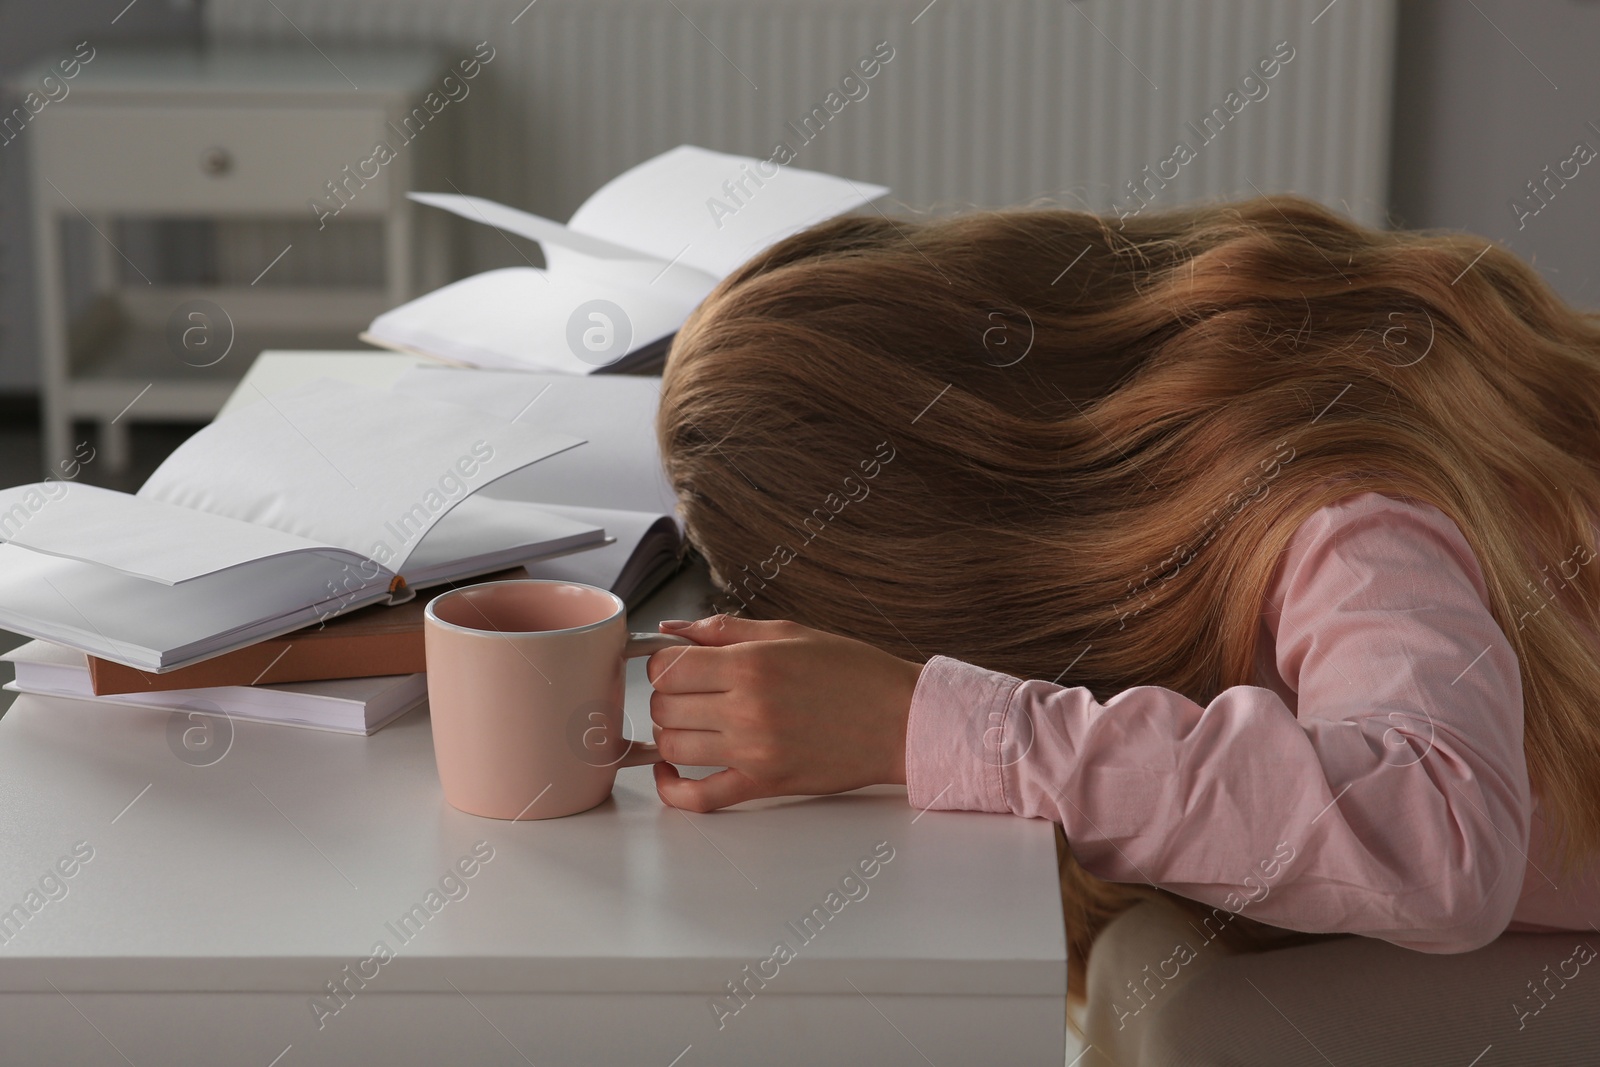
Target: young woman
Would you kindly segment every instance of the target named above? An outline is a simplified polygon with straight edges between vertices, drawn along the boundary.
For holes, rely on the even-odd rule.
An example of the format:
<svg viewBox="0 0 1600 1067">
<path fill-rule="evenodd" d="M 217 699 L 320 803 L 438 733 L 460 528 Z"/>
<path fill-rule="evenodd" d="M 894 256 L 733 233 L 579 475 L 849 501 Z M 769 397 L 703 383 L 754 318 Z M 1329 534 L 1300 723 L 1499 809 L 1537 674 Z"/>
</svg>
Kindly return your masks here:
<svg viewBox="0 0 1600 1067">
<path fill-rule="evenodd" d="M 715 616 L 675 628 L 702 646 L 655 653 L 650 662 L 656 735 L 669 762 L 728 768 L 697 782 L 659 764 L 656 784 L 665 803 L 703 812 L 764 795 L 829 793 L 875 783 L 905 783 L 912 806 L 1048 817 L 1063 829 L 1062 886 L 1076 993 L 1093 938 L 1119 912 L 1152 897 L 1195 911 L 1194 925 L 1237 945 L 1353 932 L 1429 953 L 1462 953 L 1511 930 L 1578 930 L 1600 925 L 1600 511 L 1600 319 L 1565 306 L 1522 261 L 1479 238 L 1368 230 L 1302 199 L 1276 198 L 1116 220 L 1061 210 L 983 212 L 934 221 L 844 217 L 784 240 L 724 281 L 677 335 L 664 372 L 658 436 L 690 536 L 721 591 Z"/>
</svg>

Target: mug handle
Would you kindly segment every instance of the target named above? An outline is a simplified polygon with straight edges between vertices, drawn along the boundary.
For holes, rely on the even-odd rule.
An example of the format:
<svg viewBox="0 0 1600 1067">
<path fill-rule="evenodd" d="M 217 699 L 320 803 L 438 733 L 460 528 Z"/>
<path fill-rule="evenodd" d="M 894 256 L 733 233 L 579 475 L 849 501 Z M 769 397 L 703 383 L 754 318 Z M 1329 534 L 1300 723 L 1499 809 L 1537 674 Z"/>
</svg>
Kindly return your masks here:
<svg viewBox="0 0 1600 1067">
<path fill-rule="evenodd" d="M 670 647 L 696 645 L 694 641 L 682 636 L 660 633 L 629 633 L 623 654 L 624 658 L 629 659 L 652 654 L 657 651 Z M 616 764 L 617 768 L 638 766 L 660 762 L 662 758 L 656 744 L 630 740 L 627 754 Z"/>
</svg>

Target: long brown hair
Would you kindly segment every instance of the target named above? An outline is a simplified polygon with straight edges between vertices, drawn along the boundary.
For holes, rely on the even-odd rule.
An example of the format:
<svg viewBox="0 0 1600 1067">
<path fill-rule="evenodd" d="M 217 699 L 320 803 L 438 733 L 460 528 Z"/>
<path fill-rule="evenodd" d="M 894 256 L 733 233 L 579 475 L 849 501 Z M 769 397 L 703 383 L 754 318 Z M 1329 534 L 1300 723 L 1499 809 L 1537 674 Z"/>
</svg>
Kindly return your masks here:
<svg viewBox="0 0 1600 1067">
<path fill-rule="evenodd" d="M 1364 489 L 1433 503 L 1456 523 L 1482 563 L 1494 616 L 1520 659 L 1529 773 L 1572 863 L 1600 846 L 1600 567 L 1582 567 L 1544 611 L 1543 584 L 1578 548 L 1595 557 L 1591 509 L 1600 499 L 1600 318 L 1570 308 L 1520 259 L 1477 236 L 1370 230 L 1302 198 L 1278 197 L 1113 219 L 1036 207 L 934 219 L 838 218 L 782 241 L 721 282 L 676 336 L 665 370 L 657 433 L 692 544 L 709 562 L 723 611 L 786 618 L 869 642 L 912 661 L 940 653 L 1012 675 L 1087 687 L 1100 702 L 1133 685 L 1162 685 L 1204 705 L 1230 685 L 1252 684 L 1261 605 L 1282 549 L 1313 510 Z M 1062 884 L 1076 990 L 1093 936 L 1116 914 L 1157 889 L 1099 881 L 1065 857 Z M 1230 927 L 1247 939 L 1272 932 L 1248 922 Z"/>
</svg>

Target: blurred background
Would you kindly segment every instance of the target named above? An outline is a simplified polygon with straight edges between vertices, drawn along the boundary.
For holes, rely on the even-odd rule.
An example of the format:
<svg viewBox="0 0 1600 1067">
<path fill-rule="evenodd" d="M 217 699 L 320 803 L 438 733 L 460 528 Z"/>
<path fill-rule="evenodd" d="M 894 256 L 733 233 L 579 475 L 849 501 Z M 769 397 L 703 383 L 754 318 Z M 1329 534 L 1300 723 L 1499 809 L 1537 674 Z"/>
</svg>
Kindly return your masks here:
<svg viewBox="0 0 1600 1067">
<path fill-rule="evenodd" d="M 535 245 L 406 203 L 405 189 L 461 190 L 563 220 L 606 178 L 679 142 L 767 158 L 786 143 L 796 165 L 890 185 L 882 210 L 909 214 L 1044 201 L 1109 213 L 1266 192 L 1301 192 L 1371 225 L 1468 230 L 1503 244 L 1533 264 L 1571 303 L 1594 307 L 1600 295 L 1600 4 L 1587 0 L 1086 0 L 283 0 L 0 0 L 0 476 L 6 485 L 35 480 L 65 455 L 95 456 L 74 473 L 86 482 L 134 490 L 167 453 L 210 416 L 261 348 L 363 348 L 356 336 L 377 312 L 459 276 L 540 258 Z M 172 331 L 196 322 L 217 333 L 205 359 L 186 358 Z M 377 139 L 393 147 L 393 159 L 374 159 Z"/>
<path fill-rule="evenodd" d="M 408 189 L 470 193 L 564 221 L 593 190 L 625 169 L 684 142 L 890 186 L 877 208 L 894 216 L 1040 203 L 1117 214 L 1268 193 L 1301 193 L 1370 226 L 1471 231 L 1520 255 L 1574 306 L 1600 306 L 1600 0 L 586 0 L 0 0 L 0 487 L 54 477 L 131 491 L 219 408 L 262 349 L 353 350 L 375 315 L 450 281 L 493 268 L 543 262 L 537 245 L 405 200 Z M 25 640 L 0 631 L 0 652 Z"/>
<path fill-rule="evenodd" d="M 1468 229 L 1523 254 L 1571 301 L 1591 307 L 1600 292 L 1600 179 L 1585 161 L 1600 145 L 1600 4 L 1576 0 L 1234 0 L 1203 5 L 1172 0 L 911 0 L 146 0 L 0 2 L 0 457 L 9 486 L 45 468 L 39 406 L 48 399 L 70 445 L 97 450 L 84 480 L 129 488 L 211 412 L 260 347 L 362 347 L 354 336 L 378 311 L 451 278 L 539 258 L 537 246 L 405 204 L 400 186 L 463 190 L 563 220 L 606 178 L 681 141 L 765 158 L 786 141 L 798 165 L 889 184 L 887 211 L 940 211 L 1046 200 L 1102 212 L 1283 190 L 1309 195 L 1372 225 Z M 175 358 L 164 336 L 172 313 L 198 297 L 222 308 L 235 341 L 220 362 Z M 409 113 L 461 60 L 487 58 L 416 130 L 381 123 Z M 357 189 L 379 129 L 399 147 L 380 190 Z M 889 56 L 871 80 L 842 81 L 873 50 Z M 1179 140 L 1195 157 L 1173 160 Z"/>
</svg>

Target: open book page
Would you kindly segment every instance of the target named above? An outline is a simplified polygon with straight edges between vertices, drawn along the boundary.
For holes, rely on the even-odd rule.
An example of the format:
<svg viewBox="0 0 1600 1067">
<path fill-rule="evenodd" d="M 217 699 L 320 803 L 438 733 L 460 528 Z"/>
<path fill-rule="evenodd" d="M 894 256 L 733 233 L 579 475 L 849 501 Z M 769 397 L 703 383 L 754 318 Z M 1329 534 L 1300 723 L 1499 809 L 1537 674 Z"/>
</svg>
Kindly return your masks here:
<svg viewBox="0 0 1600 1067">
<path fill-rule="evenodd" d="M 551 275 L 583 275 L 613 287 L 654 286 L 665 278 L 667 288 L 693 297 L 697 304 L 714 286 L 720 277 L 678 261 L 668 260 L 631 247 L 587 234 L 546 218 L 478 197 L 458 194 L 408 193 L 409 198 L 538 242 Z"/>
<path fill-rule="evenodd" d="M 531 267 L 500 268 L 457 281 L 377 316 L 363 337 L 371 342 L 483 368 L 535 370 L 587 375 L 675 332 L 714 282 L 696 271 L 664 270 L 662 264 L 612 260 L 604 276 L 566 269 L 547 271 Z M 621 315 L 596 306 L 602 300 L 622 309 Z M 580 256 L 578 267 L 595 262 Z"/>
<path fill-rule="evenodd" d="M 397 574 L 426 532 L 467 495 L 515 470 L 582 443 L 582 439 L 429 398 L 320 379 L 237 410 L 203 428 L 172 453 L 138 492 L 140 497 L 253 523 L 362 554 Z"/>
<path fill-rule="evenodd" d="M 278 555 L 308 551 L 347 558 L 355 565 L 365 558 L 291 533 L 167 503 L 84 484 L 51 482 L 0 490 L 0 539 L 37 551 L 100 564 L 136 577 L 172 584 Z"/>
<path fill-rule="evenodd" d="M 888 191 L 887 187 L 760 160 L 683 145 L 644 162 L 611 180 L 589 197 L 570 219 L 568 229 L 611 243 L 633 247 L 666 261 L 674 261 L 721 279 L 764 248 L 815 223 L 866 205 Z"/>
<path fill-rule="evenodd" d="M 513 566 L 536 556 L 553 556 L 584 548 L 580 556 L 604 550 L 599 547 L 608 532 L 601 523 L 565 515 L 535 504 L 476 495 L 459 504 L 431 528 L 406 563 L 404 575 L 409 584 L 419 588 L 446 579 L 467 576 L 462 565 L 471 560 L 470 573 L 482 573 Z"/>
<path fill-rule="evenodd" d="M 666 532 L 674 529 L 663 516 L 634 511 L 570 506 L 547 506 L 549 511 L 574 520 L 599 524 L 615 535 L 615 544 L 558 558 L 527 563 L 525 568 L 531 577 L 575 581 L 611 590 L 626 600 L 633 599 L 634 587 L 653 567 L 663 562 L 654 552 L 639 553 L 638 548 L 651 534 L 658 523 L 667 523 Z M 669 536 L 662 539 L 660 556 L 675 557 L 677 545 L 677 537 Z"/>
<path fill-rule="evenodd" d="M 659 272 L 666 263 L 638 249 L 572 230 L 564 224 L 524 211 L 471 195 L 411 192 L 406 195 L 414 201 L 449 211 L 459 216 L 538 242 L 547 255 L 552 244 L 594 260 L 608 261 L 627 260 L 653 260 L 652 273 Z"/>
<path fill-rule="evenodd" d="M 489 490 L 492 496 L 544 504 L 616 509 L 645 513 L 651 518 L 675 513 L 676 498 L 663 470 L 655 430 L 661 379 L 651 375 L 583 376 L 480 371 L 424 366 L 405 370 L 393 385 L 395 391 L 460 404 L 550 432 L 584 438 L 586 443 L 507 476 Z M 627 539 L 608 524 L 605 528 L 625 543 Z"/>
</svg>

